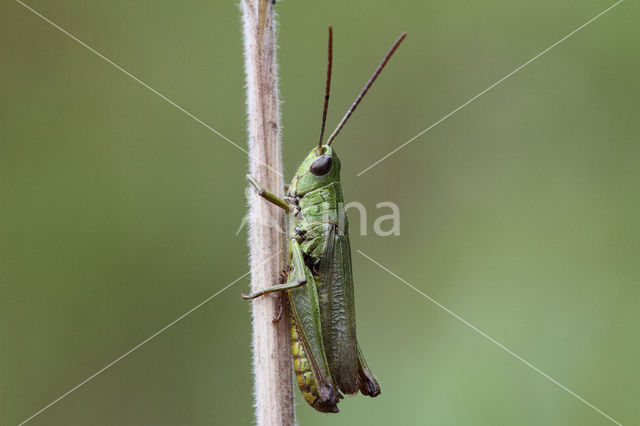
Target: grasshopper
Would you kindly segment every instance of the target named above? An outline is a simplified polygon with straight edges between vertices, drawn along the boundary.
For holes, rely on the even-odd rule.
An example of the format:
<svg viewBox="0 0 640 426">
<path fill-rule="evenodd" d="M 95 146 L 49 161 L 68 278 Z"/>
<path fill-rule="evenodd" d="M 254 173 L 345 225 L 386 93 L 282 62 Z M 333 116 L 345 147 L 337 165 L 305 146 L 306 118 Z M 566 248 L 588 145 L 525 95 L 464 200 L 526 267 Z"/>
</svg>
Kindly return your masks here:
<svg viewBox="0 0 640 426">
<path fill-rule="evenodd" d="M 331 144 L 407 34 L 402 34 L 395 42 L 330 137 L 323 143 L 331 80 L 333 33 L 329 26 L 328 66 L 320 137 L 317 144 L 303 161 L 291 183 L 284 199 L 263 188 L 251 176 L 247 177 L 261 197 L 288 212 L 288 266 L 279 284 L 250 295 L 241 295 L 246 299 L 252 299 L 271 293 L 279 293 L 278 311 L 273 321 L 280 320 L 284 306 L 290 314 L 292 351 L 297 382 L 304 398 L 312 407 L 321 412 L 339 412 L 337 404 L 343 397 L 341 392 L 353 395 L 359 391 L 373 398 L 380 394 L 380 387 L 366 363 L 356 338 L 354 298 L 350 246 L 340 178 L 340 161 Z"/>
</svg>

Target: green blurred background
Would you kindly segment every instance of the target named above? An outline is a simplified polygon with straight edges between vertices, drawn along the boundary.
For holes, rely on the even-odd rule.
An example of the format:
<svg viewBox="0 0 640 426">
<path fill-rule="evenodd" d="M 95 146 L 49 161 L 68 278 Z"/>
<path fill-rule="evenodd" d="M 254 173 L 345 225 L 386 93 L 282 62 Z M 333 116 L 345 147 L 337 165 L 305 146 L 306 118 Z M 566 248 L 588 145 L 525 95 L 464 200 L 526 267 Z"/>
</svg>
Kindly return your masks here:
<svg viewBox="0 0 640 426">
<path fill-rule="evenodd" d="M 640 328 L 640 235 L 639 4 L 628 0 L 361 177 L 357 173 L 612 4 L 605 0 L 537 1 L 283 1 L 277 5 L 280 21 L 279 55 L 285 171 L 288 178 L 317 139 L 324 81 L 327 25 L 335 29 L 334 81 L 328 128 L 333 128 L 394 39 L 403 30 L 410 35 L 335 145 L 342 159 L 345 196 L 368 207 L 369 236 L 352 235 L 352 249 L 360 249 L 623 424 L 640 424 Z M 14 1 L 0 5 L 0 425 L 20 422 L 248 270 L 246 234 L 235 235 L 246 210 L 244 154 Z M 354 252 L 359 338 L 384 391 L 378 399 L 346 398 L 338 416 L 317 414 L 296 395 L 301 425 L 606 425 L 612 422 Z M 33 425 L 189 425 L 253 423 L 249 307 L 239 296 L 249 281 L 244 279 L 29 422 Z M 242 44 L 237 1 L 30 1 L 29 5 L 239 144 L 246 146 Z M 371 231 L 380 201 L 394 201 L 401 209 L 401 236 L 381 238 Z"/>
</svg>

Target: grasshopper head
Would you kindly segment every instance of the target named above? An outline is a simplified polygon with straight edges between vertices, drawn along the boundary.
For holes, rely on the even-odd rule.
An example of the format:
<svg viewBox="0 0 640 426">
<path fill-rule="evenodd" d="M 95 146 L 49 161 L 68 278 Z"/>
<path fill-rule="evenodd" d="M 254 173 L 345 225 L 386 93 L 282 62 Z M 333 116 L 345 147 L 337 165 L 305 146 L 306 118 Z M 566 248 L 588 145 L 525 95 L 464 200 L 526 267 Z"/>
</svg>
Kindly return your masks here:
<svg viewBox="0 0 640 426">
<path fill-rule="evenodd" d="M 334 150 L 329 145 L 323 145 L 320 147 L 315 147 L 305 159 L 300 166 L 292 183 L 290 190 L 293 194 L 303 195 L 311 191 L 340 180 L 340 162 Z"/>
</svg>

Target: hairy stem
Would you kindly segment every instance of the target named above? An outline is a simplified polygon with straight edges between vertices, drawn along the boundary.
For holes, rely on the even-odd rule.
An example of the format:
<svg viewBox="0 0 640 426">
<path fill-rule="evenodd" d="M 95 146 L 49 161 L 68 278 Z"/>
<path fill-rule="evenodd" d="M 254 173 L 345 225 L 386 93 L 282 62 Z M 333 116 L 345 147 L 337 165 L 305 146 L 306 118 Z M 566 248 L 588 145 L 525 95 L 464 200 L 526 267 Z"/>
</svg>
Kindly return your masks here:
<svg viewBox="0 0 640 426">
<path fill-rule="evenodd" d="M 244 40 L 249 146 L 249 172 L 263 187 L 282 197 L 284 187 L 280 143 L 276 53 L 276 39 L 274 13 L 271 0 L 241 0 Z M 258 426 L 285 425 L 295 425 L 295 419 L 288 317 L 275 324 L 271 323 L 275 310 L 274 297 L 265 296 L 252 300 L 253 334 L 252 346 L 256 419 Z M 251 291 L 255 293 L 277 283 L 279 274 L 285 267 L 286 254 L 285 223 L 283 211 L 261 199 L 254 191 L 249 191 L 249 214 L 250 218 L 249 239 L 251 271 Z"/>
</svg>

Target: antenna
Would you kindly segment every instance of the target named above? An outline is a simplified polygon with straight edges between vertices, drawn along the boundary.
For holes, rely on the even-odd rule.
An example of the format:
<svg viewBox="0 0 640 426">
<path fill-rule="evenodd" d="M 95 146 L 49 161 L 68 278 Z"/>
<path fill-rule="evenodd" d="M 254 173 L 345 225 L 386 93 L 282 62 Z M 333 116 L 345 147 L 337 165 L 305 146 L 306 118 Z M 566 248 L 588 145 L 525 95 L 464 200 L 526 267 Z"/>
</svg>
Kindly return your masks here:
<svg viewBox="0 0 640 426">
<path fill-rule="evenodd" d="M 327 141 L 327 145 L 331 144 L 343 127 L 357 107 L 372 85 L 384 68 L 389 60 L 400 44 L 403 41 L 407 34 L 405 32 L 396 40 L 375 71 L 345 115 L 337 127 Z"/>
<path fill-rule="evenodd" d="M 322 143 L 325 130 L 326 119 L 328 107 L 329 98 L 330 94 L 330 89 L 332 69 L 332 54 L 333 36 L 332 27 L 329 26 L 328 54 L 328 59 L 327 72 L 325 94 L 320 136 L 318 143 L 318 149 L 321 150 L 322 148 Z"/>
</svg>

